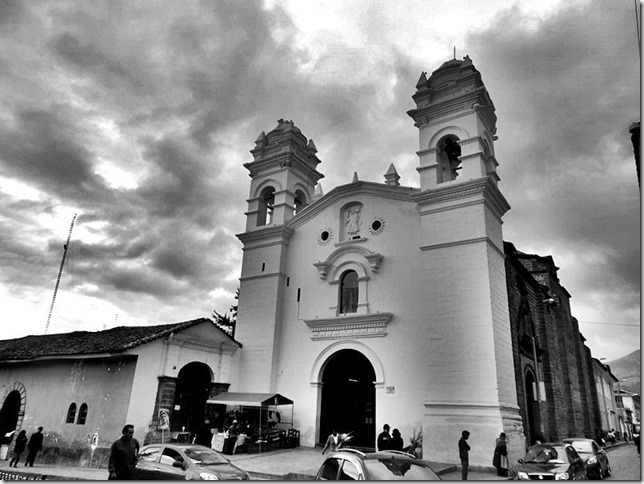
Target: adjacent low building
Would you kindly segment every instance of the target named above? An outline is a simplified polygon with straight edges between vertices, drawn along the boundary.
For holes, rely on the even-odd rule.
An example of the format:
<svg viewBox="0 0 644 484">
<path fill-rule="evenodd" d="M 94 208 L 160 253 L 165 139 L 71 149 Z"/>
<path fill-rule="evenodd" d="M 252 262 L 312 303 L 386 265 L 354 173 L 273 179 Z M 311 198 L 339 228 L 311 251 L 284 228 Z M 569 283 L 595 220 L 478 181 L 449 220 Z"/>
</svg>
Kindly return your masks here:
<svg viewBox="0 0 644 484">
<path fill-rule="evenodd" d="M 0 436 L 12 431 L 24 429 L 30 434 L 40 426 L 44 428 L 44 449 L 42 457 L 46 462 L 72 463 L 84 465 L 104 463 L 107 450 L 113 441 L 120 437 L 122 426 L 128 423 L 135 425 L 135 437 L 144 442 L 177 437 L 183 428 L 190 426 L 190 438 L 201 430 L 189 424 L 195 418 L 203 425 L 207 398 L 227 390 L 234 356 L 241 345 L 208 319 L 202 318 L 174 324 L 139 327 L 120 327 L 98 332 L 79 331 L 70 333 L 35 336 L 0 341 Z"/>
</svg>

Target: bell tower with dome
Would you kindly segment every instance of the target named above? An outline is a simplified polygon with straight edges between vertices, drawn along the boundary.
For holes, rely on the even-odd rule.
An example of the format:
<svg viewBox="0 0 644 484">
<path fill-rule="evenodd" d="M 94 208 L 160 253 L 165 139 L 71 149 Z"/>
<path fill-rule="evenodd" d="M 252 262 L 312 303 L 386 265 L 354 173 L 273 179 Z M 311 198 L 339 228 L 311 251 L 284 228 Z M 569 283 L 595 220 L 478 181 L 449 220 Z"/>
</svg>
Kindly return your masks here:
<svg viewBox="0 0 644 484">
<path fill-rule="evenodd" d="M 317 150 L 313 141 L 307 139 L 292 121 L 279 119 L 275 128 L 267 134 L 263 132 L 259 135 L 251 152 L 253 160 L 243 165 L 249 172 L 251 179 L 248 203 L 246 231 L 238 236 L 244 247 L 239 296 L 238 321 L 244 321 L 237 328 L 236 336 L 244 345 L 244 356 L 239 369 L 244 377 L 241 381 L 241 391 L 274 392 L 276 374 L 275 367 L 279 353 L 278 341 L 282 319 L 283 292 L 288 283 L 285 271 L 287 249 L 294 231 L 287 223 L 314 199 L 316 184 L 324 175 L 315 170 L 320 161 L 316 156 Z"/>
<path fill-rule="evenodd" d="M 432 346 L 425 386 L 423 434 L 428 437 L 423 443 L 424 455 L 444 455 L 445 442 L 457 442 L 462 430 L 470 430 L 471 462 L 484 461 L 491 445 L 502 431 L 509 435 L 512 456 L 524 451 L 522 422 L 517 401 L 504 262 L 502 217 L 510 208 L 498 187 L 497 162 L 494 155 L 494 142 L 496 138 L 496 118 L 494 105 L 473 62 L 467 56 L 462 60 L 453 59 L 446 62 L 428 77 L 422 72 L 413 97 L 417 108 L 408 111 L 419 131 L 419 158 L 420 192 L 411 197 L 416 201 L 421 221 L 421 242 L 420 253 L 426 293 L 424 315 Z"/>
</svg>

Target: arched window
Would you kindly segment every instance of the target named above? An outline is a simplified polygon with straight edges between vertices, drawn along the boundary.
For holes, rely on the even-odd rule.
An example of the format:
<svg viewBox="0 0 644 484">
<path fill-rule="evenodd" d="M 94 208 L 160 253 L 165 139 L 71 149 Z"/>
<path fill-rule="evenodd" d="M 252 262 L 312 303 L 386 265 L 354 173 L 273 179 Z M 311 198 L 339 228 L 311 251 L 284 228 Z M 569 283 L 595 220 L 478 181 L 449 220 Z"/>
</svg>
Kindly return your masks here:
<svg viewBox="0 0 644 484">
<path fill-rule="evenodd" d="M 358 274 L 352 270 L 348 270 L 342 276 L 340 282 L 340 302 L 339 306 L 341 314 L 352 313 L 357 313 L 358 297 Z"/>
<path fill-rule="evenodd" d="M 461 157 L 461 147 L 458 142 L 458 138 L 453 135 L 449 135 L 442 140 L 438 145 L 439 151 L 440 182 L 445 182 L 454 180 L 458 177 L 458 172 L 461 168 L 460 155 Z"/>
<path fill-rule="evenodd" d="M 306 195 L 300 190 L 296 190 L 295 194 L 294 203 L 294 215 L 300 212 L 300 210 L 304 208 L 307 204 L 307 202 Z"/>
<path fill-rule="evenodd" d="M 88 405 L 84 402 L 80 407 L 79 412 L 78 419 L 76 423 L 79 425 L 84 425 L 86 422 L 88 410 Z"/>
<path fill-rule="evenodd" d="M 275 201 L 275 194 L 274 196 L 275 189 L 272 187 L 268 187 L 261 191 L 259 205 L 259 211 L 257 223 L 258 226 L 267 225 L 272 224 L 273 213 L 273 209 Z"/>
<path fill-rule="evenodd" d="M 76 415 L 77 407 L 75 403 L 73 403 L 69 406 L 66 419 L 66 423 L 74 423 Z"/>
</svg>

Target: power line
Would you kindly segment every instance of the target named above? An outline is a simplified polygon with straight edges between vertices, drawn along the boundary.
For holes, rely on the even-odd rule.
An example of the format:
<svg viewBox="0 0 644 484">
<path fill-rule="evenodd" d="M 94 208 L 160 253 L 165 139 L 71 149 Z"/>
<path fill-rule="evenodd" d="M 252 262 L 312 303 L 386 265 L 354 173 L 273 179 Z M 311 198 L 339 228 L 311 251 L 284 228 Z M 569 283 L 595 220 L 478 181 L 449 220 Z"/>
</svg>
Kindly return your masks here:
<svg viewBox="0 0 644 484">
<path fill-rule="evenodd" d="M 639 327 L 642 325 L 638 324 L 617 323 L 607 323 L 588 321 L 579 321 L 580 323 L 589 324 L 594 324 L 610 326 L 622 326 L 635 327 Z"/>
</svg>

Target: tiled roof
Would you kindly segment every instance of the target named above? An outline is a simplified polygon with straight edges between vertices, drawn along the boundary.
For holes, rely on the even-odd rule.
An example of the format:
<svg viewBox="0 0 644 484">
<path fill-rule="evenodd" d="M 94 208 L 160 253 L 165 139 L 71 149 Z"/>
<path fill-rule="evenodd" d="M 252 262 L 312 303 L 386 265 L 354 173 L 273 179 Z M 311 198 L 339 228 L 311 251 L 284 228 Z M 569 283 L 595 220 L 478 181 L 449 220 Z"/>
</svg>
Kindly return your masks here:
<svg viewBox="0 0 644 484">
<path fill-rule="evenodd" d="M 45 335 L 34 335 L 21 338 L 6 340 L 0 340 L 0 361 L 21 360 L 29 360 L 46 357 L 55 357 L 109 353 L 118 353 L 155 340 L 170 334 L 208 321 L 216 327 L 211 320 L 203 318 L 177 323 L 152 326 L 123 326 L 97 332 L 79 331 L 68 333 Z"/>
</svg>

